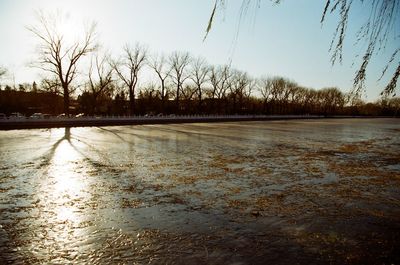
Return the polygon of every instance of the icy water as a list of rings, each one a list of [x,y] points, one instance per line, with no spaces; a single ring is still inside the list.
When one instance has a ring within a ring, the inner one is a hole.
[[[0,131],[0,264],[262,264],[399,264],[400,247],[400,119],[334,119],[328,120],[309,120],[199,124],[158,125],[7,131]]]

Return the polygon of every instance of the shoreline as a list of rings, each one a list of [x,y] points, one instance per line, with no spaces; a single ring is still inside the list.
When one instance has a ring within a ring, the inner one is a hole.
[[[227,115],[221,116],[217,115],[203,116],[194,116],[158,117],[145,117],[141,116],[127,117],[91,117],[69,118],[32,119],[8,119],[0,120],[0,130],[34,129],[49,128],[78,127],[114,126],[135,125],[168,124],[193,123],[235,122],[248,121],[268,121],[285,120],[318,119],[371,118],[395,118],[397,117],[381,116],[334,116],[312,115]]]

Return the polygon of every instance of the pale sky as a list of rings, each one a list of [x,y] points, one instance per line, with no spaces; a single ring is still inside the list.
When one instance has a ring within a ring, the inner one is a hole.
[[[345,92],[349,91],[358,64],[352,65],[356,54],[364,51],[365,45],[354,46],[354,35],[366,10],[354,13],[348,27],[349,38],[346,39],[343,64],[331,65],[330,60],[329,48],[337,18],[333,16],[328,17],[328,21],[322,26],[319,21],[326,1],[294,0],[286,0],[277,6],[266,0],[262,1],[261,6],[257,11],[251,10],[239,26],[239,8],[242,1],[236,0],[227,1],[228,5],[225,11],[219,10],[212,29],[207,39],[203,43],[203,38],[214,0],[115,0],[111,1],[73,0],[66,1],[56,0],[0,0],[0,65],[6,67],[15,78],[16,83],[40,81],[40,70],[28,67],[28,63],[35,58],[35,48],[38,42],[25,27],[35,23],[35,9],[50,12],[61,11],[73,27],[67,28],[72,34],[82,28],[85,22],[97,21],[98,38],[101,45],[116,57],[120,54],[124,44],[140,42],[148,47],[151,52],[168,53],[175,51],[187,51],[194,56],[202,56],[211,64],[216,65],[225,64],[232,60],[232,67],[248,72],[252,77],[282,75],[303,86],[317,89],[335,86]],[[367,73],[367,100],[371,101],[377,99],[389,76],[379,83],[377,82],[385,62],[389,60],[391,48],[375,57]],[[396,45],[394,39],[388,48]]]

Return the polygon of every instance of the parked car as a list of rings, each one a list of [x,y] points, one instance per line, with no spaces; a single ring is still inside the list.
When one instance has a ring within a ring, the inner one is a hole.
[[[25,119],[25,116],[22,114],[18,112],[14,112],[10,114],[9,119]]]
[[[33,119],[43,119],[44,117],[45,116],[41,113],[35,113],[31,115],[30,118]]]
[[[68,116],[64,113],[60,114],[56,117],[59,118],[67,118]]]

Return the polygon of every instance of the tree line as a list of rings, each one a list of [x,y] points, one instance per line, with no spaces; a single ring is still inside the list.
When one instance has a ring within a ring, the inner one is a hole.
[[[194,85],[184,85],[179,98],[179,109],[177,109],[176,91],[172,83],[164,86],[165,94],[161,93],[161,86],[157,87],[154,83],[150,83],[140,88],[134,103],[134,115],[154,114],[176,114],[229,115],[233,114],[252,115],[260,114],[275,115],[283,114],[320,115],[358,115],[377,116],[381,115],[400,116],[400,98],[383,98],[373,103],[368,103],[345,94],[336,88],[326,88],[318,90],[298,86],[295,82],[281,77],[261,78],[257,80],[251,79],[243,72],[236,71],[230,72],[228,67],[213,67],[208,74],[210,81],[199,88]],[[64,111],[64,101],[59,88],[49,85],[49,80],[43,79],[38,86],[35,81],[31,84],[26,83],[13,87],[9,85],[0,86],[0,112],[9,115],[14,112],[19,112],[28,116],[36,112],[58,115]],[[88,115],[130,115],[132,106],[127,91],[119,88],[112,82],[100,90],[88,83],[85,90],[72,100],[70,108],[72,114],[84,113]],[[253,96],[252,92],[258,90],[259,96]]]
[[[371,105],[361,101],[359,97],[352,97],[335,87],[325,88],[318,90],[303,87],[291,80],[281,77],[269,77],[253,78],[247,73],[227,65],[216,66],[208,64],[204,58],[191,56],[188,52],[175,51],[169,54],[151,54],[146,47],[138,43],[133,46],[125,45],[120,56],[116,59],[101,49],[96,40],[96,25],[93,24],[86,28],[83,38],[71,42],[66,40],[60,31],[58,17],[38,13],[38,25],[27,28],[39,41],[37,57],[32,66],[40,69],[48,75],[37,84],[21,84],[17,87],[5,86],[0,92],[0,111],[6,113],[17,111],[28,113],[39,110],[52,114],[63,113],[84,113],[90,115],[121,115],[166,114],[290,114],[351,115],[365,114],[369,115],[398,114],[399,98],[385,98]],[[152,81],[145,83],[140,83],[145,68],[153,73],[154,77]],[[82,69],[82,61],[85,57],[89,59],[86,69]],[[6,74],[6,70],[1,67],[0,78]],[[80,72],[81,78],[77,78]]]

